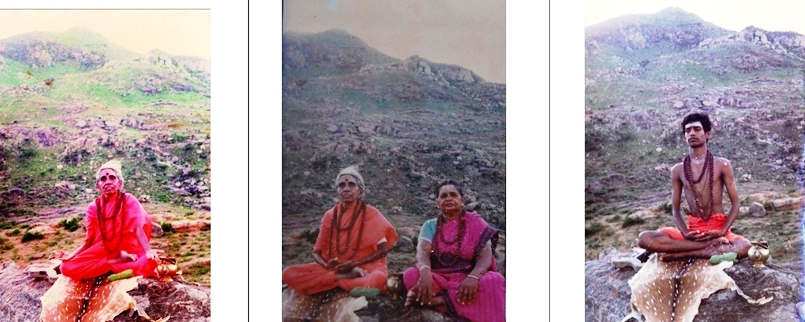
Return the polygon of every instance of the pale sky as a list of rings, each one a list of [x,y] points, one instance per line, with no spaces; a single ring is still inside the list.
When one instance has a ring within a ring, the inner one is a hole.
[[[210,60],[211,44],[210,10],[0,10],[0,40],[20,34],[34,31],[47,32],[61,32],[76,27],[85,27],[103,36],[112,43],[134,52],[143,54],[155,49],[174,55],[195,56]]]
[[[476,0],[454,1],[429,0],[392,1],[362,0],[285,0],[283,31],[315,33],[330,29],[341,29],[359,38],[372,47],[394,58],[403,59],[416,55],[433,62],[459,65],[471,70],[487,81],[497,83],[505,83],[506,79],[506,13],[504,0]]]
[[[618,16],[629,14],[652,14],[669,7],[677,7],[683,10],[694,14],[706,21],[728,30],[739,31],[751,25],[769,31],[792,31],[805,35],[805,0],[770,0],[766,1],[744,0],[654,0],[650,1],[640,0],[585,0],[584,5],[584,27],[602,22]]]

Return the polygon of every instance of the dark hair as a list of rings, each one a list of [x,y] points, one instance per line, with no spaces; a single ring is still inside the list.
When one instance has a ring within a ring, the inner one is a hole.
[[[451,179],[447,179],[439,182],[435,189],[435,193],[438,199],[438,196],[441,188],[444,186],[448,185],[452,185],[456,187],[461,197],[463,198],[463,191],[460,185],[457,181]]]
[[[701,122],[704,132],[711,132],[711,122],[708,115],[704,113],[693,113],[686,116],[683,120],[681,124],[682,132],[684,136],[685,130],[685,125],[695,122]]]

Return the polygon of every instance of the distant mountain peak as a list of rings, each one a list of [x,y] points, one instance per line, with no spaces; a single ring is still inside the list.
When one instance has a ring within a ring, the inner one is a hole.
[[[676,14],[691,15],[695,16],[695,14],[693,14],[682,9],[678,7],[669,7],[657,12],[659,13],[672,14]]]
[[[333,29],[329,29],[322,32],[320,33],[325,34],[340,36],[355,38],[357,38],[357,37],[344,30],[335,28]]]

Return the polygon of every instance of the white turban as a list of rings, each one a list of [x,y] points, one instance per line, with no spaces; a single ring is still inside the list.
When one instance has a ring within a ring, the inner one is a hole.
[[[358,185],[364,192],[365,194],[365,187],[363,179],[361,175],[357,170],[357,166],[353,165],[341,170],[335,180],[336,185],[338,184],[338,180],[344,175],[349,175],[354,177],[357,181]]]
[[[122,166],[121,161],[117,160],[110,160],[104,164],[97,170],[96,175],[96,181],[99,180],[100,176],[102,170],[106,169],[110,169],[114,170],[121,181],[123,180]]]

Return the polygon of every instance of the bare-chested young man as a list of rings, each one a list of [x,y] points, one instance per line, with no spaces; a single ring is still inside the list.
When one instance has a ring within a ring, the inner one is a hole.
[[[715,157],[707,150],[707,143],[711,136],[711,123],[707,114],[693,113],[685,117],[682,124],[685,139],[689,146],[689,154],[682,163],[676,164],[672,170],[672,211],[673,219],[678,229],[670,227],[663,227],[656,231],[644,231],[637,238],[638,246],[647,250],[647,253],[657,252],[660,260],[666,261],[691,257],[710,258],[714,255],[718,255],[733,252],[739,257],[745,257],[752,244],[745,238],[731,232],[730,228],[737,217],[739,210],[739,199],[735,185],[734,174],[730,161],[721,157]],[[687,226],[680,213],[681,196],[683,189],[686,201],[691,212],[688,216]],[[731,204],[729,214],[725,214],[722,205],[722,198],[725,188]]]

